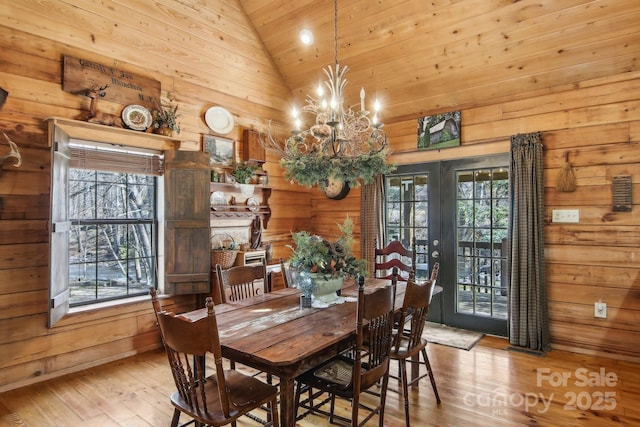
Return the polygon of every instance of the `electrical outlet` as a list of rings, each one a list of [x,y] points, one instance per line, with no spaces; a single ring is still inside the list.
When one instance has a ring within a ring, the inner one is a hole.
[[[606,303],[602,302],[596,302],[594,306],[594,317],[599,318],[606,318],[607,316],[607,307]]]

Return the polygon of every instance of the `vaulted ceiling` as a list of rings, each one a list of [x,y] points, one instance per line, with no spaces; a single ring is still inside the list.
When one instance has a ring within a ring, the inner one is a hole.
[[[428,1],[406,0],[338,0],[338,62],[349,67],[346,102],[357,105],[361,86],[366,88],[368,99],[379,98],[384,107],[383,120],[390,122],[430,113],[469,108],[508,98],[520,93],[553,91],[589,79],[637,70],[640,50],[640,5],[637,0],[538,0],[436,0]],[[321,69],[334,63],[334,3],[328,0],[239,0],[298,105],[302,104],[306,95],[314,93],[314,86],[324,79]],[[315,33],[315,44],[306,48],[298,40],[298,33],[305,26]]]

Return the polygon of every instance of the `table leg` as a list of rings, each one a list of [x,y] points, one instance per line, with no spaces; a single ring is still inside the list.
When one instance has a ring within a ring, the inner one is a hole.
[[[296,423],[295,419],[296,417],[296,409],[294,391],[294,378],[280,378],[280,407],[281,427],[295,427]]]

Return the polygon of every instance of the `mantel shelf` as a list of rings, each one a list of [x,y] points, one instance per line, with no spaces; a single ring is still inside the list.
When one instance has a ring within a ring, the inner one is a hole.
[[[52,117],[45,120],[57,126],[73,139],[98,142],[118,145],[138,147],[159,150],[176,150],[180,148],[181,141],[175,138],[146,132],[137,131],[81,121],[63,118]]]

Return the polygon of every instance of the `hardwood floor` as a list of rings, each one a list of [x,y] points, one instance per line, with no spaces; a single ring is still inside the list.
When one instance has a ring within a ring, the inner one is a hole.
[[[428,349],[443,404],[437,407],[428,379],[424,379],[419,388],[411,391],[411,418],[413,426],[622,426],[640,425],[640,364],[555,350],[542,357],[508,349],[509,343],[501,338],[485,337],[470,352],[430,343]],[[158,350],[38,384],[0,394],[0,426],[64,427],[85,426],[169,426],[173,410],[168,398],[174,387],[164,352]],[[390,392],[387,401],[385,426],[404,426],[403,406],[396,393]],[[327,421],[319,416],[307,416],[298,423],[300,427],[329,425]],[[254,421],[244,418],[238,426],[257,426]]]

